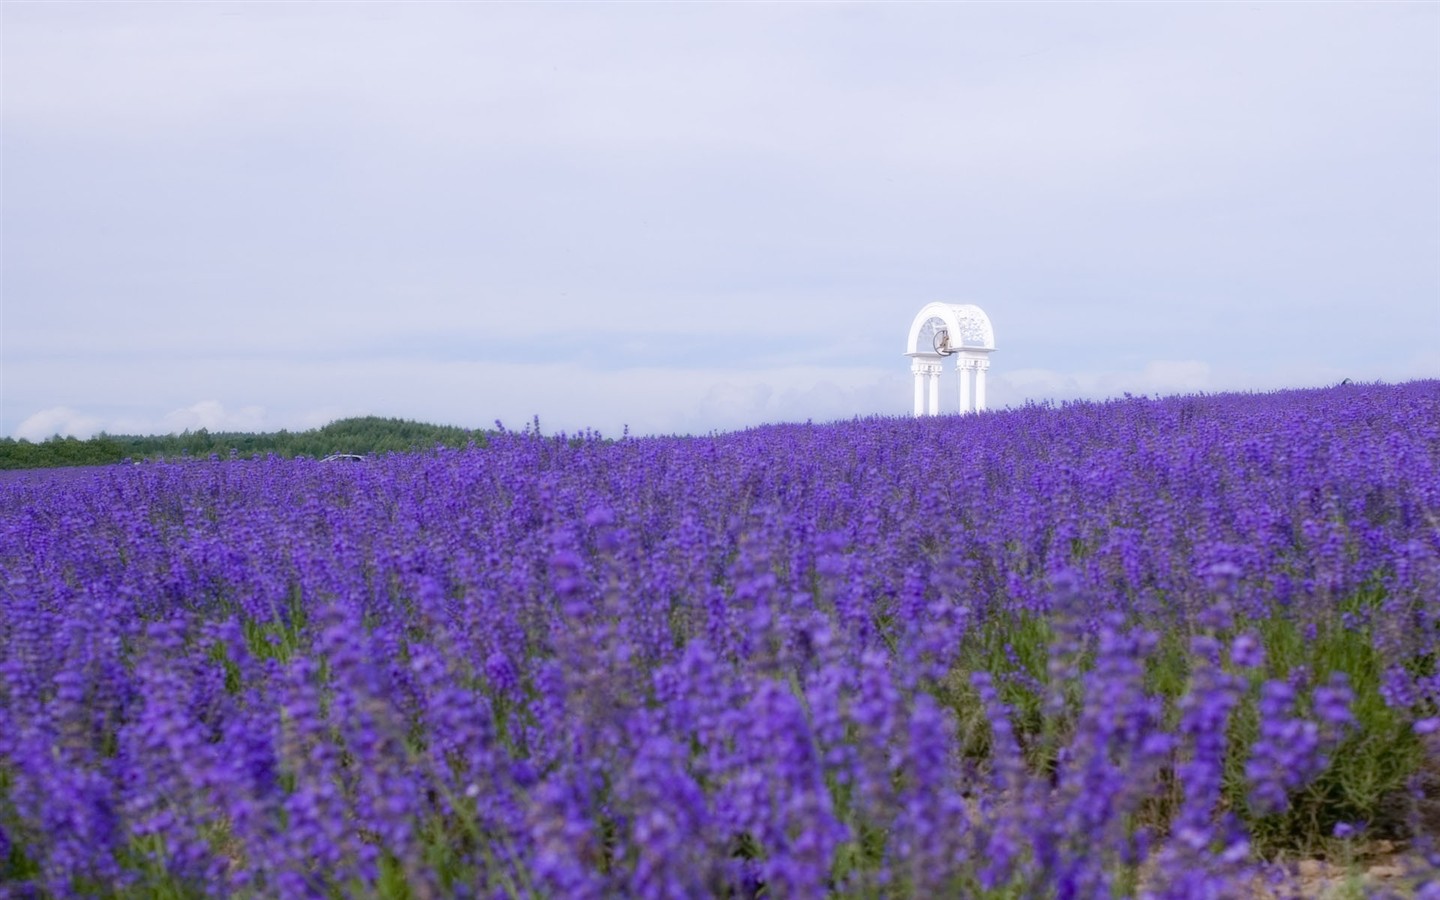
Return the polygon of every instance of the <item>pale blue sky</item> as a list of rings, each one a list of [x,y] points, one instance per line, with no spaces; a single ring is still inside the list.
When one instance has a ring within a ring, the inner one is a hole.
[[[9,3],[0,4],[3,33],[3,305],[0,310],[0,435],[305,427],[343,415],[382,414],[476,427],[540,419],[547,430],[686,432],[910,410],[911,393],[903,343],[912,315],[931,300],[982,305],[995,324],[991,406],[1042,400],[1440,377],[1440,7],[1433,3],[953,4]]]

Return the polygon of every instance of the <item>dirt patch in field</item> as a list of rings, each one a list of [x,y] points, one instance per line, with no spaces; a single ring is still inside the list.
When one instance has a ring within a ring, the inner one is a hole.
[[[1286,866],[1293,873],[1286,883],[1277,885],[1257,884],[1253,896],[1257,900],[1279,900],[1283,898],[1328,898],[1332,900],[1381,896],[1410,897],[1422,885],[1438,874],[1430,870],[1428,879],[1424,861],[1415,855],[1409,855],[1392,841],[1376,841],[1358,850],[1351,860],[1304,859]]]
[[[1377,840],[1357,845],[1348,859],[1327,859],[1311,858],[1287,861],[1277,864],[1283,872],[1273,877],[1257,876],[1248,893],[1237,896],[1232,900],[1312,900],[1345,900],[1374,897],[1397,898],[1413,898],[1419,888],[1440,878],[1440,873],[1429,867],[1419,855],[1411,852],[1406,844],[1385,840]],[[1139,895],[1158,888],[1154,881],[1154,871],[1146,872],[1142,866]]]

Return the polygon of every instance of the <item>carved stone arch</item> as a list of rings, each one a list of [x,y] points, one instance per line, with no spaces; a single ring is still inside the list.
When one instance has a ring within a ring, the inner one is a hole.
[[[914,416],[937,415],[939,411],[939,384],[943,358],[954,355],[959,376],[959,412],[964,413],[985,410],[986,373],[989,366],[988,356],[995,348],[993,327],[988,317],[977,305],[933,302],[924,306],[912,321],[906,347],[906,355],[912,359],[911,370],[914,376]]]

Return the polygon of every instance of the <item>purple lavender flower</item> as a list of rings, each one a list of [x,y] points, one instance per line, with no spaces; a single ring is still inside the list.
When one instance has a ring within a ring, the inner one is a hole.
[[[1292,715],[1296,696],[1286,681],[1272,680],[1262,685],[1258,711],[1260,735],[1252,749],[1245,771],[1251,784],[1250,801],[1257,810],[1266,813],[1280,812],[1289,807],[1289,792],[1307,781],[1324,762],[1320,755],[1320,735],[1316,724]]]
[[[1394,709],[1406,710],[1414,706],[1418,699],[1413,679],[1409,672],[1402,665],[1394,664],[1385,669],[1380,688],[1380,694],[1386,705]]]
[[[1342,672],[1334,672],[1331,676],[1327,684],[1316,688],[1313,695],[1313,703],[1315,714],[1325,728],[1334,735],[1329,742],[1334,743],[1340,734],[1347,732],[1357,724],[1352,708],[1354,694],[1347,675]]]
[[[1248,669],[1261,668],[1265,663],[1265,653],[1263,645],[1257,635],[1253,632],[1247,631],[1237,635],[1231,645],[1230,652],[1231,661],[1237,666]]]

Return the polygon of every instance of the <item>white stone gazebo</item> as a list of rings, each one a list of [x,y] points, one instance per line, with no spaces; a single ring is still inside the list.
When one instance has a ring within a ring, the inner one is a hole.
[[[937,415],[940,407],[939,388],[943,358],[954,355],[959,376],[959,413],[976,412],[985,410],[986,372],[989,366],[988,355],[995,350],[993,328],[986,314],[975,305],[932,302],[923,307],[913,320],[908,337],[906,355],[912,359],[911,371],[914,375],[914,416]]]

